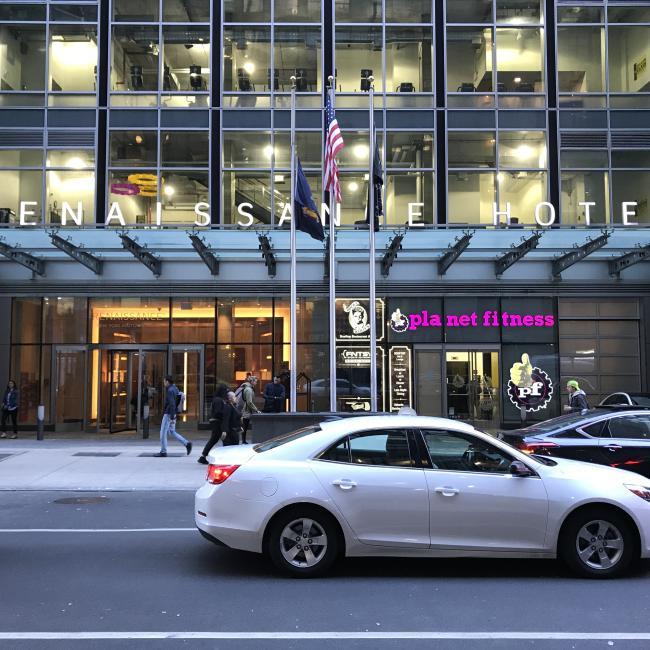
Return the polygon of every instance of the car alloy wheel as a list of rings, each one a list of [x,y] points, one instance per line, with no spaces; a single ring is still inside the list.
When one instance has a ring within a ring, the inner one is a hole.
[[[625,544],[623,536],[617,527],[610,522],[600,519],[596,519],[584,524],[579,530],[575,541],[578,557],[586,566],[593,570],[598,571],[610,569],[620,562],[625,549]]]
[[[291,565],[298,568],[311,568],[317,566],[326,555],[328,546],[328,537],[323,527],[316,521],[306,516],[289,522],[282,531],[279,541],[282,557]]]

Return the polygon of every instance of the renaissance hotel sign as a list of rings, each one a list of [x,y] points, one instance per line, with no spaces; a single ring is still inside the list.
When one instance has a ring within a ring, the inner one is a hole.
[[[538,227],[543,228],[554,226],[557,222],[557,208],[548,202],[540,202],[534,208],[530,216]],[[60,225],[83,225],[84,217],[84,207],[81,201],[74,203],[62,201],[61,210]],[[19,206],[18,222],[20,226],[40,226],[38,219],[38,201],[20,200]],[[233,220],[238,227],[247,228],[256,225],[253,213],[254,205],[249,202],[242,202],[236,206],[237,215]],[[636,221],[639,202],[635,201],[625,201],[620,204],[620,223],[624,226],[642,226]],[[193,225],[199,228],[211,227],[211,205],[206,202],[198,202],[193,207],[194,220]],[[506,202],[505,209],[500,209],[497,203],[493,203],[492,222],[494,226],[508,227],[513,217],[511,204]],[[104,224],[127,227],[123,211],[118,200],[109,204]],[[409,227],[424,227],[422,220],[425,203],[413,202],[407,204],[407,222]],[[151,202],[152,221],[149,225],[162,227],[163,204],[159,202]],[[585,226],[591,226],[592,211],[599,207],[596,202],[584,201],[577,204],[584,210]],[[291,205],[286,202],[278,223],[279,227],[291,221]],[[321,219],[325,226],[329,213],[329,206],[323,202],[320,213]],[[338,204],[334,222],[336,226],[340,225],[340,204]],[[143,196],[151,197],[150,193]]]

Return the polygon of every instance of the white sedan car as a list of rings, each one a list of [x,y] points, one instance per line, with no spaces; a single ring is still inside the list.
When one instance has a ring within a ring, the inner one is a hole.
[[[650,481],[627,471],[574,461],[528,455],[465,424],[441,418],[396,415],[365,417],[326,421],[252,447],[225,447],[211,451],[206,482],[195,494],[195,521],[203,536],[220,545],[268,555],[279,568],[295,576],[314,576],[326,572],[339,556],[470,557],[562,558],[577,574],[590,577],[615,577],[641,557],[650,557]]]

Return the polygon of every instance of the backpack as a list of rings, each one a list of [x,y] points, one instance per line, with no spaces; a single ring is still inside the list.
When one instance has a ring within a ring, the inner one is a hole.
[[[235,404],[237,409],[241,412],[245,404],[244,397],[244,393],[245,387],[243,383],[236,389],[235,394],[236,401]]]
[[[184,393],[178,390],[175,397],[176,401],[176,412],[181,413],[185,411],[185,405],[186,397]]]

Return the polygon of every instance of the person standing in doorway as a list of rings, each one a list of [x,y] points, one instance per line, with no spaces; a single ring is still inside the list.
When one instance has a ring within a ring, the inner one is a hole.
[[[167,437],[169,433],[185,446],[187,455],[191,454],[192,447],[192,443],[186,439],[176,431],[176,420],[182,398],[182,394],[175,385],[171,375],[167,375],[164,380],[165,390],[165,398],[163,415],[160,432],[161,450],[158,454],[155,454],[156,457],[167,457]]]
[[[259,410],[254,403],[254,387],[257,382],[257,378],[254,376],[250,376],[248,381],[242,385],[243,389],[241,393],[241,397],[243,404],[241,415],[243,424],[242,433],[242,444],[246,444],[247,433],[251,426],[250,419],[253,413],[259,413]]]
[[[568,403],[564,408],[564,412],[570,413],[571,412],[581,412],[590,408],[585,392],[579,388],[579,383],[575,380],[569,380],[567,383],[568,399]]]
[[[19,402],[18,393],[15,381],[11,380],[8,383],[3,397],[2,406],[1,425],[2,429],[0,436],[3,438],[7,437],[6,428],[7,419],[11,419],[13,431],[13,434],[8,437],[12,439],[17,439],[17,417]]]
[[[272,381],[265,386],[264,395],[265,402],[264,407],[264,413],[279,413],[283,411],[283,409],[285,398],[285,389],[280,380],[279,376],[274,376]]]
[[[201,464],[208,464],[207,456],[210,451],[221,439],[226,429],[223,424],[229,424],[224,421],[224,415],[228,415],[230,406],[227,402],[228,387],[224,384],[220,384],[217,389],[211,403],[210,417],[211,435],[203,450],[201,455],[196,461]]]

